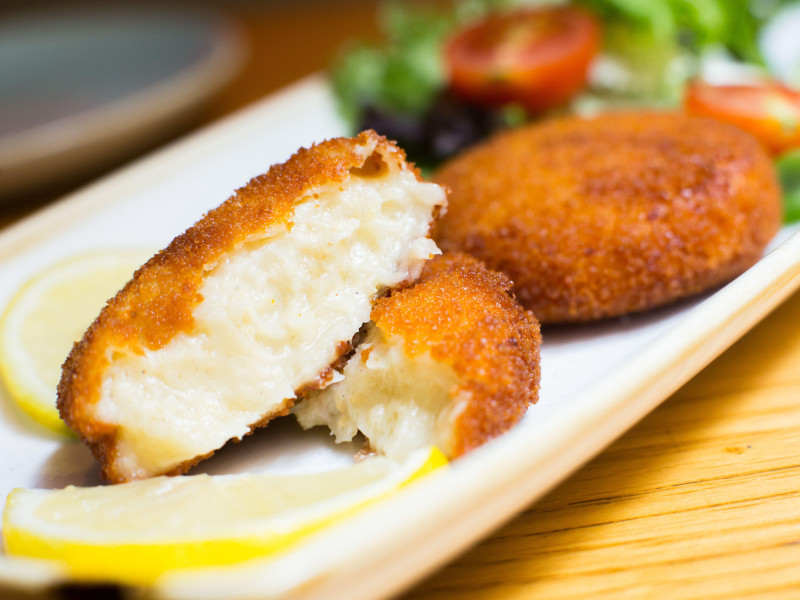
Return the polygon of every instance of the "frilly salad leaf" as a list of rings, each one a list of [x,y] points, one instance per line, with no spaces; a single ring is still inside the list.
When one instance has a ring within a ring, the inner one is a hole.
[[[783,155],[777,160],[776,165],[784,196],[784,219],[786,223],[800,221],[800,149],[791,151]]]
[[[600,16],[604,23],[625,23],[631,28],[647,34],[657,43],[672,42],[694,51],[698,51],[707,45],[722,45],[729,49],[732,54],[741,61],[758,63],[763,60],[758,46],[757,35],[761,25],[783,5],[791,0],[579,0],[582,4]]]
[[[686,83],[699,74],[706,76],[704,66],[718,63],[717,57],[728,55],[730,64],[736,62],[761,67],[764,62],[757,38],[762,27],[782,6],[795,0],[577,0],[578,4],[585,6],[601,17],[604,29],[603,52],[593,72],[588,93],[575,104],[579,113],[587,105],[602,108],[611,105],[677,106],[683,96]]]

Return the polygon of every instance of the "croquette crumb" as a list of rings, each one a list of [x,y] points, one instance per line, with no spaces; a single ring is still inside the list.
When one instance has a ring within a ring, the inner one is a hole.
[[[772,162],[754,138],[734,127],[708,119],[668,113],[608,114],[589,120],[571,116],[504,132],[443,166],[434,179],[451,190],[448,212],[438,224],[436,238],[443,250],[468,252],[511,277],[517,297],[542,323],[590,321],[653,308],[708,290],[729,280],[755,263],[779,228],[781,219],[780,194]]]

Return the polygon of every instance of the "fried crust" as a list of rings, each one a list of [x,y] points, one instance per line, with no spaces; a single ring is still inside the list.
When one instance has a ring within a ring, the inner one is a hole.
[[[540,381],[540,329],[534,314],[521,308],[510,292],[511,281],[503,274],[488,270],[482,263],[465,254],[455,253],[436,257],[427,263],[416,285],[392,293],[376,303],[371,316],[377,327],[388,336],[398,336],[403,339],[406,353],[411,357],[427,353],[435,360],[451,367],[459,379],[458,387],[450,394],[454,401],[466,403],[453,424],[453,457],[462,455],[506,431],[521,419],[529,405],[537,401]]]
[[[517,297],[542,323],[590,321],[645,310],[705,291],[732,279],[756,262],[781,225],[780,193],[772,162],[753,137],[729,125],[708,119],[665,113],[608,114],[588,120],[570,116],[504,133],[444,165],[434,179],[451,189],[448,212],[439,223],[435,237],[443,250],[468,252],[511,277]]]
[[[79,342],[74,345],[62,368],[57,404],[62,419],[89,447],[101,466],[104,478],[113,482],[124,481],[126,476],[116,471],[116,426],[94,418],[93,407],[98,401],[104,371],[115,355],[155,350],[164,346],[180,332],[192,332],[193,310],[203,300],[198,292],[205,277],[224,255],[271,228],[280,227],[290,228],[295,204],[318,188],[344,182],[351,171],[378,172],[384,168],[402,168],[406,165],[404,151],[373,131],[367,131],[354,138],[336,138],[299,151],[285,163],[272,166],[267,173],[253,179],[217,208],[212,210],[139,269],[121,291],[110,300]],[[252,428],[265,425],[271,418],[286,414],[293,403],[288,399],[275,413],[265,414]],[[316,381],[303,385],[303,392],[321,386],[330,376],[330,369],[325,369]],[[175,468],[170,474],[182,474],[204,457],[195,458]],[[349,342],[338,347],[342,355],[350,350]]]

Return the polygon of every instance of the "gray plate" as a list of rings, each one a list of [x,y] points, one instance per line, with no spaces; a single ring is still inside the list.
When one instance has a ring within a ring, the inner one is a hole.
[[[238,70],[240,53],[237,34],[229,24],[209,13],[130,8],[126,9],[31,13],[0,24],[0,202],[13,197],[16,193],[38,188],[122,157],[177,126],[204,100]]]

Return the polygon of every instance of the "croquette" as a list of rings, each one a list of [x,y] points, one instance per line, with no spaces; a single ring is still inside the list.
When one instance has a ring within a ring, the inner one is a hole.
[[[336,382],[322,391],[312,392],[293,409],[303,428],[326,424],[339,442],[352,440],[359,431],[368,439],[368,449],[397,459],[420,447],[436,446],[453,459],[503,433],[520,420],[530,405],[537,401],[540,377],[539,351],[541,340],[538,322],[531,312],[524,310],[509,292],[512,283],[505,275],[488,270],[478,261],[462,253],[436,257],[427,264],[418,283],[396,291],[377,301],[356,352],[344,367]]]
[[[66,359],[58,392],[58,406],[63,420],[90,446],[108,481],[121,482],[162,474],[180,474],[231,440],[237,440],[277,416],[287,414],[298,396],[331,383],[335,365],[351,351],[351,340],[369,318],[374,301],[392,287],[416,279],[426,261],[440,252],[429,236],[434,218],[446,202],[445,192],[436,184],[422,182],[399,148],[371,131],[354,138],[333,139],[303,150],[253,180],[148,261],[107,305]]]
[[[466,251],[511,277],[517,298],[543,323],[591,321],[658,307],[721,285],[756,263],[781,223],[780,193],[772,162],[754,138],[728,124],[674,113],[636,113],[604,114],[592,119],[564,117],[502,133],[444,165],[433,179],[451,190],[448,212],[437,226],[436,240],[444,251]]]

